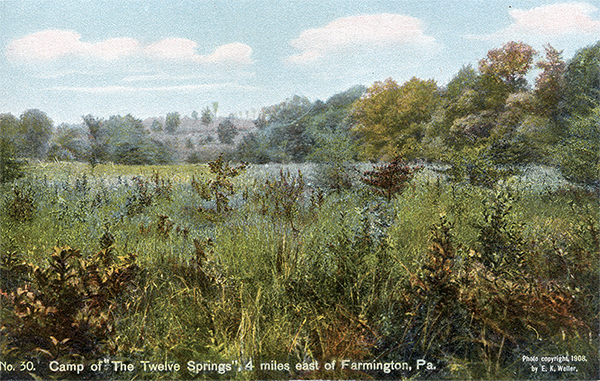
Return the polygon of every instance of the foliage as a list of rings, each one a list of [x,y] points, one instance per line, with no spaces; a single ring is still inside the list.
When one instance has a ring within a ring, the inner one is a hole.
[[[538,53],[530,46],[521,42],[510,41],[506,43],[499,49],[493,49],[488,52],[486,58],[479,61],[479,70],[484,76],[488,76],[502,82],[512,89],[516,89],[524,87],[525,83],[525,76],[533,64],[533,56]]]
[[[150,127],[153,132],[159,132],[163,131],[163,126],[161,122],[157,119],[154,119],[152,122],[151,127]]]
[[[186,164],[156,167],[157,156],[143,156],[155,143],[141,122],[131,116],[83,120],[90,134],[87,140],[72,137],[64,125],[51,141],[59,154],[80,139],[85,155],[98,143],[92,173],[84,163],[47,162],[28,166],[28,177],[14,179],[0,200],[0,323],[0,350],[3,361],[29,360],[96,363],[100,358],[179,363],[181,372],[38,373],[42,378],[155,379],[173,378],[266,379],[536,379],[547,375],[534,374],[521,357],[581,353],[588,361],[576,363],[577,371],[552,374],[555,378],[598,379],[599,282],[598,109],[594,105],[594,46],[581,50],[564,68],[564,95],[552,93],[561,87],[561,54],[548,47],[534,91],[524,85],[529,47],[514,42],[491,52],[480,71],[464,66],[444,89],[416,78],[400,86],[391,80],[368,90],[356,87],[322,102],[297,97],[263,110],[257,121],[260,130],[243,138],[236,156],[263,162],[312,160],[315,164],[264,166],[231,165],[223,154],[208,165]],[[365,182],[358,184],[353,176],[359,155],[368,144],[374,158],[406,150],[409,159],[433,160],[420,170],[402,161],[383,162],[363,174]],[[369,142],[357,122],[355,102],[368,104],[390,139]],[[356,371],[338,366],[341,359],[373,363],[403,360],[413,365],[412,371]],[[255,367],[228,372],[189,372],[184,365],[197,359],[214,364],[247,364],[251,358]],[[6,113],[0,119],[4,139],[17,147],[19,120]],[[296,370],[294,364],[337,360],[336,370]],[[290,363],[290,371],[265,371],[259,363]],[[26,378],[31,375],[11,373],[0,367],[0,378]],[[416,360],[429,360],[435,367],[415,369]],[[108,162],[115,160],[147,164],[133,167]],[[325,194],[314,184],[337,190]],[[592,100],[577,108],[577,99]],[[412,102],[421,99],[428,107]]]
[[[266,179],[261,189],[256,191],[253,198],[258,205],[259,214],[268,215],[275,220],[282,220],[291,226],[293,231],[296,231],[294,224],[302,207],[302,202],[306,188],[306,185],[300,170],[297,176],[291,176],[289,172],[284,173],[281,169],[278,179]]]
[[[476,71],[470,64],[462,67],[459,71],[447,84],[445,89],[444,96],[452,100],[455,100],[461,97],[464,91],[473,88],[477,82],[478,78]]]
[[[274,124],[288,125],[301,119],[311,109],[311,102],[305,97],[301,97],[297,95],[276,105],[263,108],[260,113],[255,123],[259,129],[263,129],[269,125]]]
[[[77,160],[77,159],[81,160],[85,159],[87,147],[84,131],[80,128],[63,124],[57,128],[50,141],[50,147],[47,154],[47,158],[50,159],[66,161]]]
[[[48,142],[52,134],[53,124],[52,120],[48,117],[46,113],[37,109],[29,109],[20,116],[19,123],[19,132],[18,149],[22,156],[37,158],[41,158],[45,155],[48,148]]]
[[[201,120],[202,124],[203,124],[207,126],[211,123],[213,119],[213,115],[208,106],[202,111]]]
[[[233,144],[235,136],[239,133],[236,127],[230,118],[228,118],[221,122],[220,122],[217,128],[217,133],[219,141],[224,144]]]
[[[255,122],[259,132],[245,135],[237,147],[237,157],[242,160],[256,163],[279,162],[302,162],[306,160],[313,160],[321,162],[327,162],[338,153],[337,143],[345,143],[343,149],[349,148],[357,143],[350,133],[352,124],[350,108],[365,90],[362,86],[357,86],[333,96],[325,102],[318,100],[311,104],[309,100],[303,97],[295,96],[279,104],[264,108]],[[352,159],[356,156],[355,152],[350,154]]]
[[[565,75],[565,102],[561,108],[565,114],[586,116],[600,105],[600,41],[592,45],[579,50],[571,60],[567,64]]]
[[[115,312],[125,304],[124,294],[131,288],[138,271],[134,256],[129,255],[117,260],[113,248],[106,248],[87,259],[83,259],[79,250],[66,247],[55,247],[49,258],[47,267],[41,267],[30,264],[25,265],[20,261],[7,261],[3,254],[3,263],[10,265],[2,270],[11,273],[18,271],[23,274],[24,265],[29,270],[23,284],[16,289],[7,289],[0,295],[2,303],[2,338],[4,348],[8,348],[8,352],[3,354],[4,359],[18,357],[35,353],[43,358],[67,361],[74,359],[93,358],[110,349],[109,340],[115,333]]]
[[[32,221],[36,208],[35,200],[32,188],[22,187],[14,187],[12,189],[13,197],[11,198],[7,209],[8,217],[14,221],[19,222],[23,222]]]
[[[391,162],[377,166],[372,170],[364,172],[362,180],[364,183],[374,188],[376,192],[384,196],[389,204],[394,195],[401,194],[404,189],[412,179],[416,171],[421,167],[413,168],[410,165],[403,161],[401,157],[397,156]]]
[[[129,115],[124,116],[115,115],[106,120],[88,115],[83,118],[89,132],[89,151],[87,155],[87,160],[94,168],[98,163],[110,160],[116,163],[135,165],[144,164],[163,164],[171,162],[171,153],[164,143],[149,138],[141,120]]]
[[[572,117],[567,124],[566,140],[558,147],[560,158],[560,166],[561,170],[565,176],[575,182],[585,184],[599,186],[600,178],[600,106],[585,117],[581,116]]]
[[[106,128],[102,119],[98,119],[91,115],[88,115],[83,117],[84,122],[88,129],[90,149],[87,155],[87,160],[93,168],[99,163],[107,159],[109,155],[108,148],[108,141]]]
[[[166,132],[170,133],[174,133],[178,128],[181,122],[181,118],[179,113],[177,112],[171,112],[166,115],[165,125],[164,128]]]
[[[125,204],[127,215],[134,215],[142,212],[158,200],[162,199],[167,200],[171,200],[172,185],[170,181],[160,177],[159,173],[155,171],[149,180],[136,176],[132,178],[133,183],[135,184],[130,196],[126,197]]]
[[[480,186],[492,189],[500,180],[503,180],[514,174],[519,173],[517,169],[509,167],[502,167],[496,166],[492,157],[488,153],[494,153],[494,149],[489,150],[484,147],[479,148],[465,149],[459,153],[446,159],[452,165],[445,172],[454,183],[467,182],[472,185],[476,186]]]
[[[545,115],[557,113],[559,105],[564,96],[565,90],[565,83],[564,78],[566,65],[561,56],[563,51],[558,51],[550,45],[545,45],[545,59],[537,62],[535,66],[543,71],[537,76],[535,84],[536,84],[535,91],[536,97],[540,103],[540,113]]]
[[[411,154],[413,149],[422,137],[423,124],[429,121],[439,101],[439,95],[436,83],[432,80],[422,80],[414,77],[400,86],[390,78],[383,82],[376,82],[361,99],[356,102],[353,114],[357,122],[356,131],[360,133],[363,143],[365,156],[370,159],[377,159],[391,156],[397,151],[406,156]]]
[[[219,174],[236,168],[222,159],[221,165],[173,165],[159,176],[155,168],[99,164],[91,175],[86,165],[58,163],[32,167],[30,181],[16,180],[14,186],[27,186],[36,209],[30,220],[18,222],[8,216],[13,197],[2,199],[1,282],[3,359],[40,359],[40,365],[50,360],[94,363],[104,356],[130,361],[177,362],[183,370],[167,374],[172,378],[313,379],[398,378],[471,379],[532,378],[531,370],[513,359],[544,353],[585,353],[589,362],[577,364],[579,371],[560,374],[582,379],[597,379],[598,276],[598,198],[591,190],[565,182],[550,184],[540,176],[516,176],[486,188],[452,180],[427,167],[416,174],[403,192],[386,204],[378,195],[356,188],[324,194],[309,186],[314,173],[289,167],[270,175],[257,166],[215,185]],[[361,373],[347,369],[296,371],[294,363],[336,359],[370,362],[405,360],[413,365],[413,371],[369,371]],[[213,363],[247,362],[252,357],[255,369],[238,372],[193,374],[183,369],[188,361],[198,359]],[[80,374],[63,372],[61,378],[130,379],[131,374],[105,372]],[[204,195],[214,203],[220,191],[228,200],[216,219],[216,205],[197,208]],[[281,372],[259,370],[259,362],[289,363],[293,369]],[[413,363],[420,358],[432,362],[436,369],[416,370]],[[138,253],[135,263],[117,259],[117,253]],[[53,268],[43,261],[57,244]],[[129,215],[125,206],[129,198],[140,207]],[[136,370],[140,378],[166,377]],[[64,246],[65,241],[72,241],[82,252]],[[40,280],[30,271],[39,265]],[[59,287],[60,276],[69,280]],[[94,274],[106,274],[103,282]],[[52,173],[52,182],[42,179]],[[58,294],[70,296],[56,301]]]
[[[201,182],[192,177],[191,185],[195,192],[201,196],[206,201],[214,200],[215,204],[215,213],[220,214],[230,210],[229,203],[229,197],[235,194],[234,189],[234,185],[231,179],[241,174],[246,169],[247,164],[243,163],[236,167],[231,167],[228,161],[224,160],[222,154],[215,160],[208,163],[210,173],[214,175],[214,179],[210,179],[205,182]]]
[[[2,135],[0,138],[0,184],[4,184],[9,183],[23,175],[23,169],[24,163],[16,158],[14,145],[6,138],[4,136],[3,132],[0,132]]]
[[[264,134],[249,133],[242,138],[236,149],[236,155],[241,160],[251,162],[258,164],[264,164],[271,161],[270,146],[268,141]]]

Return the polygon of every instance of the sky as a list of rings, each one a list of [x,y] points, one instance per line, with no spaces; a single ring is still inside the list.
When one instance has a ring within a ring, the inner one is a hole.
[[[176,111],[185,116],[218,103],[218,116],[233,114],[252,117],[263,107],[279,103],[295,95],[324,100],[355,85],[371,86],[374,82],[392,78],[400,84],[413,77],[435,80],[442,87],[465,65],[476,65],[490,49],[499,48],[508,41],[521,41],[530,45],[543,55],[545,43],[563,51],[563,58],[569,59],[580,49],[600,40],[600,0],[575,2],[523,0],[508,1],[492,0],[345,1],[313,0],[296,1],[222,0],[147,1],[135,0],[0,0],[0,113],[11,113],[17,117],[30,108],[45,111],[57,126],[62,123],[81,123],[82,116],[90,114],[99,117],[130,114],[143,119]]]

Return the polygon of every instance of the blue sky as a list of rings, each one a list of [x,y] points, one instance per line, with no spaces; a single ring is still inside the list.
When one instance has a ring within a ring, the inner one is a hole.
[[[31,107],[45,111],[55,123],[80,123],[82,115],[90,114],[101,117],[129,113],[140,118],[164,115],[175,110],[186,116],[219,101],[219,115],[257,110],[297,94],[323,100],[358,83],[369,86],[375,81],[390,77],[401,83],[415,76],[445,85],[464,64],[476,64],[491,49],[511,40],[524,41],[543,53],[543,44],[550,43],[568,59],[579,49],[600,40],[600,2],[447,0],[393,1],[242,1],[184,1],[90,0],[84,1],[0,0],[0,113],[9,112],[17,116]]]

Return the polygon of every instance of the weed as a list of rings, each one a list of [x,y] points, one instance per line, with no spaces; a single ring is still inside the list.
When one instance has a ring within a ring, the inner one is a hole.
[[[33,190],[30,188],[26,189],[20,188],[13,188],[12,190],[14,195],[8,207],[8,215],[13,221],[22,222],[27,222],[33,219],[36,207]]]
[[[196,193],[204,199],[208,201],[215,200],[215,210],[217,215],[230,210],[229,203],[229,197],[235,194],[233,184],[231,179],[241,174],[247,168],[247,164],[243,163],[236,167],[231,167],[228,162],[223,159],[223,155],[221,155],[215,160],[208,163],[211,174],[214,175],[214,179],[211,179],[207,182],[202,182],[192,178],[191,184]]]
[[[102,349],[106,350],[107,339],[115,333],[114,313],[122,296],[132,285],[137,269],[132,256],[124,257],[120,262],[116,262],[111,248],[104,249],[88,260],[83,259],[78,249],[67,247],[55,247],[49,259],[48,267],[43,268],[28,264],[29,272],[23,286],[2,295],[2,342],[10,351],[2,355],[22,357],[37,353],[44,358],[57,359],[71,359],[98,355]],[[10,270],[15,271],[14,264]]]
[[[254,195],[254,200],[258,205],[260,214],[264,215],[268,215],[275,221],[282,220],[291,227],[293,231],[297,232],[297,228],[294,226],[294,222],[301,210],[306,185],[301,172],[299,170],[297,176],[291,176],[289,172],[284,173],[282,168],[279,174],[279,179],[266,179],[263,186]],[[314,202],[319,202],[317,198]]]
[[[415,172],[422,168],[420,167],[412,168],[399,157],[396,157],[389,163],[377,166],[373,170],[364,172],[362,181],[374,188],[376,192],[384,196],[389,204],[394,195],[402,193],[403,190],[413,177]]]

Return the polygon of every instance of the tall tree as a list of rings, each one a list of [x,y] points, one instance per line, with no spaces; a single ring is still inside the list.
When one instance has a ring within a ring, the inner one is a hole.
[[[107,134],[105,130],[103,121],[101,118],[97,118],[91,115],[87,115],[82,117],[88,129],[88,135],[90,147],[89,153],[86,156],[87,160],[93,168],[98,164],[108,158],[108,144],[106,140],[106,136]]]
[[[364,145],[364,153],[368,159],[378,159],[382,157],[392,158],[398,154],[410,155],[414,146],[422,136],[424,123],[428,122],[439,102],[439,92],[434,80],[422,80],[414,77],[400,86],[390,78],[383,82],[376,82],[361,99],[356,102],[353,114],[357,122],[355,129],[362,137]]]
[[[48,143],[52,133],[53,127],[53,123],[46,113],[37,109],[31,109],[26,111],[21,115],[19,124],[20,126],[20,149],[23,155],[28,157],[41,158],[46,152],[48,148]]]
[[[493,78],[504,83],[513,90],[520,88],[524,88],[526,84],[525,76],[531,68],[533,64],[533,58],[537,52],[530,46],[521,42],[510,41],[502,46],[502,48],[489,50],[486,58],[479,61],[479,69],[482,74]]]
[[[567,66],[565,74],[565,100],[562,112],[566,115],[590,115],[600,104],[600,40],[594,44],[578,51]]]
[[[181,118],[179,113],[177,112],[171,112],[166,115],[165,126],[165,130],[169,133],[174,133],[178,128],[181,122]]]
[[[235,137],[238,133],[236,126],[232,122],[231,118],[227,118],[218,125],[217,130],[218,137],[220,142],[224,144],[233,144]]]
[[[157,119],[154,119],[152,122],[151,127],[150,127],[153,132],[160,132],[163,130],[163,126],[161,122]]]
[[[48,158],[59,160],[71,160],[85,158],[86,152],[84,132],[79,126],[75,127],[63,123],[57,128],[50,141],[50,148],[48,152]]]
[[[564,79],[566,64],[562,58],[562,51],[558,51],[550,45],[545,45],[545,59],[541,59],[536,63],[536,67],[542,70],[536,78],[535,94],[539,104],[539,111],[542,115],[553,116],[558,112],[558,106],[564,96],[565,86]]]
[[[212,122],[213,118],[212,112],[211,112],[209,107],[208,106],[202,111],[201,120],[202,124],[203,124],[207,126]]]

